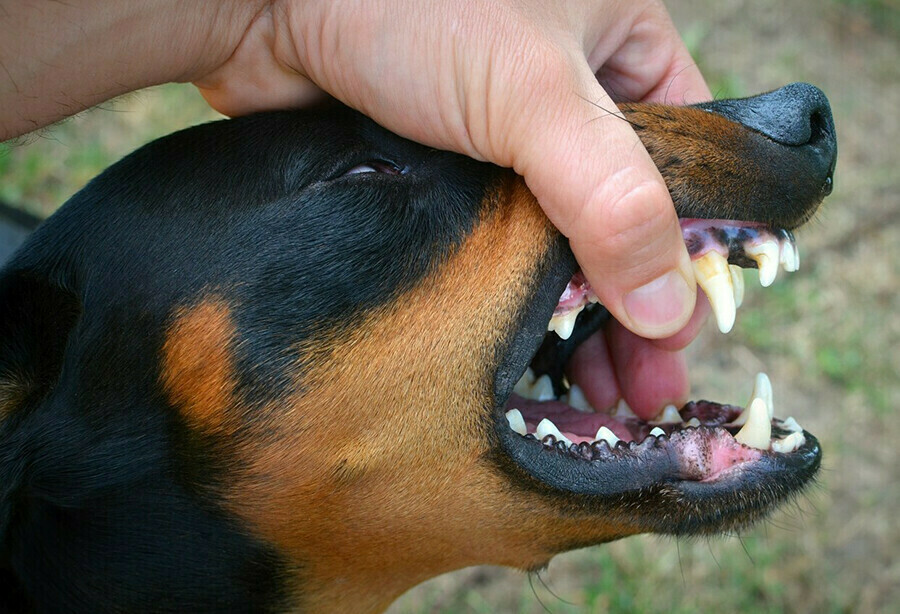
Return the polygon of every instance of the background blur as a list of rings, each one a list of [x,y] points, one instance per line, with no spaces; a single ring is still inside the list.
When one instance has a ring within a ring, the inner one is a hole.
[[[832,104],[840,144],[834,192],[814,222],[797,234],[802,264],[799,273],[784,275],[768,290],[759,289],[755,272],[747,272],[748,292],[734,331],[726,337],[709,328],[691,348],[694,396],[742,404],[747,401],[755,372],[764,370],[772,377],[778,415],[793,415],[822,442],[824,462],[818,487],[761,526],[736,536],[707,540],[681,540],[643,536],[556,557],[540,576],[491,567],[468,569],[436,579],[413,590],[391,608],[393,614],[426,612],[569,613],[592,612],[900,612],[900,415],[900,296],[900,0],[698,0],[669,3],[672,15],[717,97],[743,96],[806,80],[824,89]],[[17,142],[0,144],[0,201],[45,217],[100,170],[144,142],[171,131],[216,117],[189,86],[167,86],[131,95]]]

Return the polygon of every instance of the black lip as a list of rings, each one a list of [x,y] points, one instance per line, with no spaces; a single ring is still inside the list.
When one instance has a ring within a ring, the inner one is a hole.
[[[667,439],[649,441],[631,445],[627,453],[590,461],[548,448],[532,437],[523,437],[510,430],[503,412],[513,388],[544,340],[547,325],[561,293],[578,266],[564,240],[553,247],[530,301],[521,308],[519,323],[499,362],[494,388],[495,406],[492,418],[497,462],[517,485],[564,502],[579,499],[578,505],[603,510],[613,506],[619,508],[627,501],[646,503],[668,501],[669,510],[664,526],[656,514],[642,514],[640,522],[648,531],[678,534],[713,532],[745,524],[763,515],[807,485],[817,472],[821,459],[821,449],[815,437],[805,431],[806,443],[790,455],[764,451],[758,461],[743,464],[741,471],[714,481],[701,481],[683,476],[684,468]]]

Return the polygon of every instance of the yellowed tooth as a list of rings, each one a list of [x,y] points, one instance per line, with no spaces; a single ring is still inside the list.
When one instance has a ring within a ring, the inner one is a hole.
[[[595,436],[595,441],[607,441],[610,447],[614,447],[620,439],[607,427],[601,426],[598,430]]]
[[[801,447],[805,442],[805,437],[802,432],[795,432],[780,440],[772,441],[772,450],[776,452],[785,453],[793,452]]]
[[[548,331],[555,332],[561,338],[565,340],[569,338],[573,332],[576,320],[583,307],[578,307],[562,315],[552,317],[548,325]]]
[[[577,385],[573,384],[570,388],[568,399],[568,405],[579,411],[587,413],[594,413],[594,409],[587,400],[581,388]]]
[[[538,440],[541,440],[548,435],[553,435],[557,441],[563,441],[567,443],[567,445],[573,443],[561,433],[553,422],[549,418],[545,418],[538,424],[535,435]]]
[[[764,400],[757,398],[751,402],[750,406],[744,413],[748,414],[745,425],[741,429],[735,436],[735,440],[747,446],[762,450],[768,450],[770,446],[771,432],[771,423],[768,417],[768,413]]]
[[[799,424],[793,417],[788,417],[781,422],[781,428],[793,432],[802,432],[803,428]]]
[[[675,405],[670,404],[665,406],[661,413],[652,421],[650,421],[650,424],[679,424],[682,420],[680,415]]]
[[[698,418],[694,417],[691,418],[691,419],[687,421],[686,426],[689,427],[696,427],[694,428],[701,426],[701,424]]]
[[[505,415],[511,429],[518,434],[523,436],[527,434],[526,424],[520,411],[514,408],[508,411]]]
[[[731,271],[728,266],[727,259],[716,251],[710,251],[692,262],[693,267],[697,281],[707,296],[716,319],[719,330],[723,333],[729,332],[733,327],[736,315],[736,304]]]
[[[774,281],[777,275],[780,258],[778,242],[772,239],[756,245],[750,245],[745,247],[745,253],[756,261],[759,271],[759,278],[761,286],[766,287],[770,286]]]
[[[732,277],[733,292],[735,301],[736,308],[741,307],[744,298],[745,288],[743,273],[741,268],[736,265],[729,265],[729,269]]]

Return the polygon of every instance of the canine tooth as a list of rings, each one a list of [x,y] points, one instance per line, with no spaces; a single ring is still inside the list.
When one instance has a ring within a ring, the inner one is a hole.
[[[539,401],[546,401],[556,399],[552,382],[548,374],[544,374],[536,380],[531,390],[531,399]]]
[[[532,369],[529,366],[513,388],[513,392],[525,398],[530,398],[531,390],[535,381],[535,375]]]
[[[651,424],[676,424],[681,423],[682,419],[675,405],[669,404],[662,411]]]
[[[686,426],[689,427],[697,427],[701,426],[701,424],[698,418],[694,417],[691,418],[691,419],[687,421]]]
[[[754,387],[747,405],[748,409],[754,400],[761,399],[765,404],[769,420],[774,419],[774,413],[773,392],[770,380],[765,373],[761,372],[755,377]],[[748,418],[748,411],[745,409],[737,419],[732,422],[733,425],[738,426],[744,425]]]
[[[715,251],[710,251],[692,262],[697,282],[708,297],[720,331],[725,334],[732,329],[736,315],[736,303],[732,277],[726,258]]]
[[[649,435],[658,437],[666,435],[665,434],[665,433],[662,429],[658,427],[654,427],[650,432]]]
[[[805,436],[800,432],[795,432],[780,440],[772,441],[772,449],[776,452],[787,453],[795,451],[805,443]]]
[[[587,400],[581,388],[577,385],[572,384],[568,396],[567,404],[577,410],[588,413],[594,413],[594,409]]]
[[[518,434],[523,436],[527,434],[526,424],[520,411],[514,408],[508,411],[505,415],[511,429]]]
[[[803,428],[799,424],[793,417],[788,417],[781,422],[781,428],[793,432],[802,432]]]
[[[568,445],[573,443],[561,433],[553,422],[549,418],[545,418],[538,424],[535,435],[539,441],[548,435],[553,435],[557,441],[564,441]]]
[[[746,423],[734,437],[738,442],[751,447],[762,450],[769,450],[771,434],[771,423],[768,417],[768,412],[764,401],[759,398],[755,398],[751,403],[749,408],[743,412],[748,414]]]
[[[568,312],[562,315],[552,317],[548,325],[548,330],[556,333],[561,338],[565,340],[570,337],[574,329],[576,320],[583,307],[579,307]]]
[[[759,244],[745,247],[745,253],[749,255],[752,259],[756,261],[759,271],[759,278],[761,286],[766,287],[770,286],[774,281],[776,277],[780,258],[779,253],[779,247],[777,242],[773,240],[769,240]]]
[[[595,441],[606,441],[613,448],[620,439],[607,427],[601,426],[598,430],[595,436]]]
[[[745,288],[743,273],[741,268],[736,265],[729,265],[729,269],[731,274],[735,304],[736,308],[741,307],[744,298]]]

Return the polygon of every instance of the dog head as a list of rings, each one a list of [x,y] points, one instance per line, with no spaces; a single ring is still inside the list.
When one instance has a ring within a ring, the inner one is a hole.
[[[537,568],[558,552],[642,532],[698,534],[728,530],[755,520],[803,487],[818,469],[820,450],[809,433],[788,453],[739,443],[740,409],[706,402],[683,407],[680,418],[697,417],[704,425],[670,424],[650,436],[651,424],[636,417],[594,418],[636,441],[572,444],[527,429],[523,437],[508,419],[515,387],[529,366],[542,365],[561,394],[563,366],[575,347],[609,318],[601,306],[586,308],[567,342],[546,329],[578,267],[563,237],[552,227],[521,179],[509,171],[407,142],[343,107],[309,111],[272,113],[201,126],[152,142],[104,172],[43,225],[5,268],[0,281],[0,587],[21,608],[82,604],[86,612],[152,603],[161,611],[216,607],[363,611],[381,608],[412,585],[445,571],[481,563]],[[809,218],[830,188],[835,156],[834,128],[825,98],[811,86],[795,85],[760,97],[680,108],[627,104],[624,110],[667,180],[681,218],[740,220],[738,234],[789,231]],[[738,261],[748,261],[732,235],[723,239]]]

